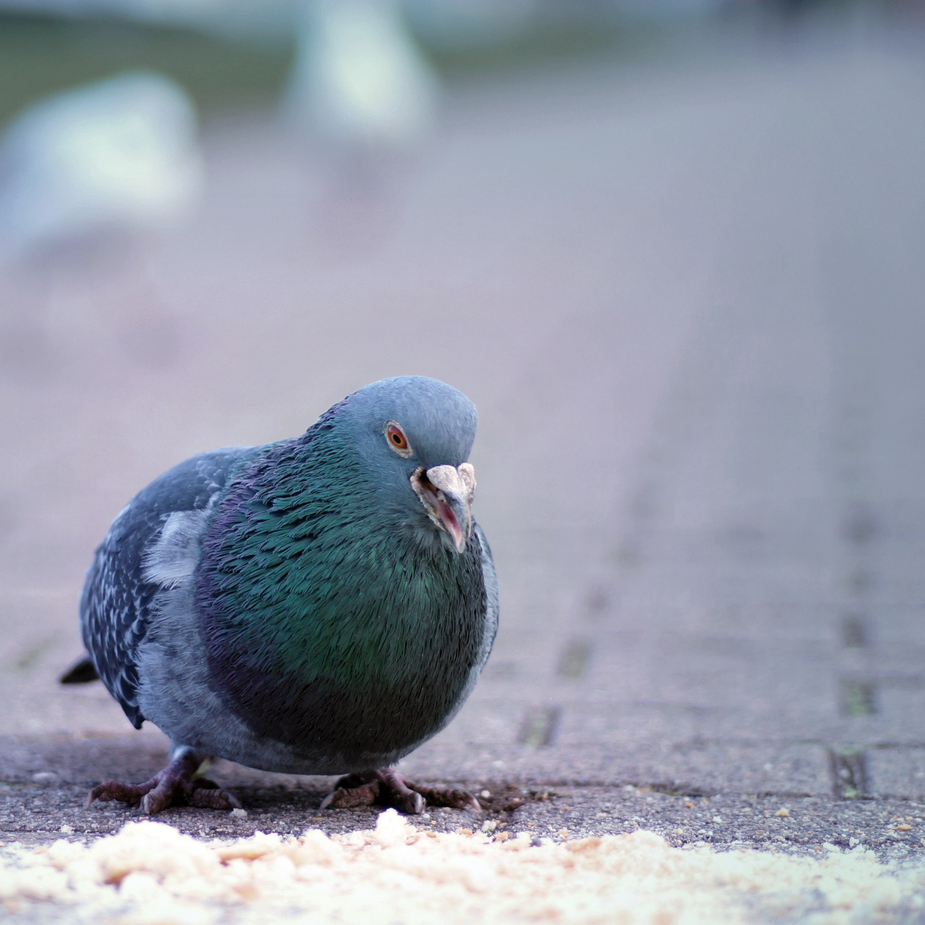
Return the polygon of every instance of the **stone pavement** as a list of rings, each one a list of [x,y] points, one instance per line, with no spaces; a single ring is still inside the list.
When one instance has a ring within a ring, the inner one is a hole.
[[[550,835],[653,827],[675,840],[811,848],[825,841],[913,851],[925,844],[925,319],[925,58],[907,36],[901,47],[885,35],[842,35],[795,48],[729,47],[709,58],[633,67],[602,63],[450,87],[443,131],[415,166],[360,186],[303,157],[262,120],[208,125],[209,188],[199,216],[167,239],[130,242],[9,271],[0,283],[2,463],[0,836],[24,839],[111,831],[132,814],[120,807],[82,808],[81,793],[102,776],[138,777],[159,767],[165,739],[154,729],[135,734],[100,686],[61,690],[54,678],[80,652],[75,603],[92,550],[125,500],[169,465],[199,450],[295,435],[343,394],[382,376],[413,372],[441,377],[467,392],[480,408],[477,515],[493,545],[502,584],[502,632],[479,688],[450,728],[402,762],[407,774],[462,782],[488,793],[489,820]],[[263,775],[223,764],[216,774],[238,789],[251,814],[244,820],[186,809],[169,818],[194,833],[368,827],[369,813],[316,813],[326,781]],[[483,824],[435,812],[433,825]]]

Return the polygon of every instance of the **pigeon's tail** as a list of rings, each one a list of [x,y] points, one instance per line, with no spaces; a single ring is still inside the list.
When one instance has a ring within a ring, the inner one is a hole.
[[[59,683],[64,685],[88,683],[93,681],[100,680],[100,676],[89,656],[84,656],[73,664],[65,673],[60,676]]]

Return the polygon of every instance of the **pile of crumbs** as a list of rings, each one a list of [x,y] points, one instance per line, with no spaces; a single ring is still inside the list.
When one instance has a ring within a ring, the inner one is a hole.
[[[62,840],[41,848],[5,847],[0,852],[0,916],[11,922],[111,922],[120,925],[247,925],[258,922],[353,923],[532,923],[735,923],[798,919],[811,925],[907,919],[925,907],[925,863],[882,863],[863,846],[847,851],[827,845],[819,858],[794,857],[751,850],[714,851],[708,847],[672,848],[661,836],[641,830],[628,834],[535,844],[526,832],[503,840],[484,833],[441,834],[416,828],[391,809],[380,814],[375,830],[331,837],[315,829],[297,837],[261,833],[239,840],[199,841],[161,822],[138,821],[87,846]]]

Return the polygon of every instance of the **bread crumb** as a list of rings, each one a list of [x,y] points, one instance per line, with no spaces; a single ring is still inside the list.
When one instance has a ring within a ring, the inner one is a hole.
[[[742,848],[719,852],[706,844],[674,849],[662,836],[640,829],[630,834],[534,843],[530,832],[498,832],[493,841],[481,832],[442,833],[417,829],[392,809],[379,814],[375,830],[331,837],[314,828],[297,837],[267,833],[229,840],[198,840],[160,821],[131,821],[118,833],[87,845],[61,839],[43,849],[0,847],[0,908],[11,925],[43,921],[111,921],[126,925],[174,923],[248,925],[261,921],[288,921],[294,909],[313,921],[400,921],[407,925],[485,923],[489,925],[530,925],[544,920],[570,925],[600,922],[643,923],[720,922],[732,925],[785,917],[794,921],[846,921],[854,908],[864,916],[890,922],[916,904],[925,874],[925,861],[881,863],[867,847],[844,850],[825,842],[814,859]]]
[[[400,844],[404,844],[415,830],[395,809],[389,808],[379,814],[373,836],[374,841],[384,847],[392,847]]]
[[[791,812],[786,808],[781,808],[773,814],[778,817],[789,817]]]

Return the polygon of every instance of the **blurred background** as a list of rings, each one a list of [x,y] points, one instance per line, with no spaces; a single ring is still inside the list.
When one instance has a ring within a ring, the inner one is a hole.
[[[907,0],[0,0],[0,732],[25,735],[130,733],[126,720],[101,688],[60,690],[54,679],[80,652],[76,602],[93,550],[128,497],[181,458],[222,445],[263,443],[300,433],[335,400],[378,377],[414,373],[439,377],[467,392],[480,409],[477,515],[494,546],[503,585],[503,623],[496,653],[472,703],[431,752],[433,773],[465,773],[567,760],[650,753],[654,776],[669,750],[713,734],[727,743],[774,738],[769,757],[741,759],[770,787],[780,768],[829,788],[820,743],[884,736],[858,724],[892,715],[900,744],[925,705],[920,670],[923,589],[914,552],[921,540],[922,356],[925,195],[925,3]]]

